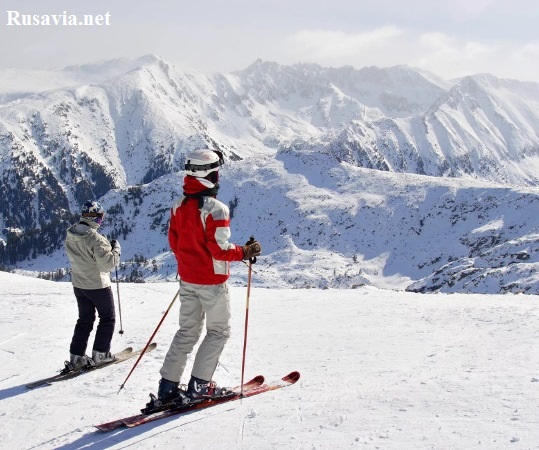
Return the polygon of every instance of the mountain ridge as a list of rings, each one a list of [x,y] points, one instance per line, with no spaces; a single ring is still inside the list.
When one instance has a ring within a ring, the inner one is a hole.
[[[291,192],[299,186],[304,197],[333,200],[344,195],[330,177],[318,172],[317,163],[337,176],[352,180],[361,175],[380,187],[380,193],[369,192],[368,186],[349,181],[359,189],[397,204],[399,198],[377,181],[385,173],[391,174],[391,184],[396,191],[418,190],[416,174],[427,177],[429,185],[452,180],[472,193],[478,184],[526,191],[527,204],[535,206],[539,144],[539,83],[497,79],[490,74],[465,77],[446,89],[405,65],[386,69],[325,68],[315,65],[282,66],[258,60],[246,69],[229,74],[206,74],[178,67],[151,54],[136,61],[102,64],[112,76],[104,81],[44,91],[0,104],[0,144],[2,175],[1,223],[4,246],[0,246],[0,262],[5,268],[37,271],[65,266],[61,248],[64,226],[75,218],[79,205],[88,198],[97,198],[114,213],[108,216],[112,236],[126,239],[126,258],[155,260],[150,272],[140,265],[140,280],[171,276],[174,264],[166,253],[166,215],[170,205],[156,198],[165,197],[170,204],[181,192],[180,174],[186,152],[202,145],[220,149],[226,154],[228,166],[223,170],[223,199],[234,211],[233,227],[247,236],[253,230],[235,223],[236,218],[266,232],[269,267],[264,279],[270,285],[295,285],[325,287],[348,287],[361,283],[385,283],[374,271],[404,264],[406,258],[396,255],[400,232],[381,202],[374,217],[390,228],[381,234],[394,254],[383,263],[365,263],[368,245],[378,248],[377,260],[383,261],[383,248],[373,240],[345,232],[347,226],[377,232],[365,224],[360,213],[350,216],[344,208],[328,211],[323,199],[308,212]],[[458,243],[418,262],[422,269],[405,270],[398,288],[429,289],[452,289],[450,275],[445,283],[427,281],[448,262],[470,257],[471,241],[464,236],[482,225],[478,223],[454,237]],[[497,243],[516,248],[527,241],[529,258],[516,262],[534,268],[535,242],[531,229],[535,221],[530,217],[526,233],[507,232]],[[296,270],[290,277],[284,263],[293,256],[312,263],[316,276]],[[537,291],[537,284],[529,273],[523,285],[513,279],[502,285],[517,284],[507,291]],[[72,73],[90,72],[89,76],[107,78],[95,65],[68,68]],[[412,221],[419,210],[428,217],[418,201],[407,201],[417,209],[405,209],[400,219]],[[330,245],[331,232],[353,241],[353,255],[346,250],[346,242]],[[129,242],[138,244],[143,233],[149,234],[143,250],[128,250]],[[373,207],[350,198],[358,211],[370,212]],[[358,261],[362,261],[374,273],[359,273]],[[249,209],[261,202],[267,206],[261,214]],[[334,266],[334,270],[318,267],[317,258]],[[125,265],[121,275],[133,274],[133,266]],[[481,205],[467,196],[459,201],[469,204]],[[519,216],[515,205],[504,214]],[[258,194],[258,201],[246,194],[251,188]],[[443,269],[454,277],[454,266]],[[431,224],[448,232],[446,224]],[[393,268],[387,277],[401,276]],[[354,268],[353,280],[344,275]],[[45,230],[44,243],[36,243]],[[497,193],[500,203],[507,196]],[[262,214],[270,216],[265,226]],[[300,231],[308,223],[311,231]],[[157,185],[164,195],[154,193]]]

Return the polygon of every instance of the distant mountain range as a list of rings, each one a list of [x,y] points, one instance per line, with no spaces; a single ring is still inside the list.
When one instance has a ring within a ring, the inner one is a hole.
[[[285,66],[259,60],[241,72],[207,74],[179,68],[151,54],[136,60],[127,59],[47,71],[0,70],[0,197],[0,265],[5,270],[29,271],[66,280],[67,261],[62,246],[66,226],[76,219],[81,203],[90,198],[98,198],[108,210],[103,232],[122,241],[124,263],[119,270],[123,279],[140,282],[175,277],[175,263],[167,248],[166,232],[169,207],[182,190],[182,170],[186,152],[204,145],[220,149],[226,154],[220,197],[233,211],[233,242],[243,243],[253,232],[264,246],[264,257],[260,258],[255,282],[266,287],[352,287],[363,284],[421,291],[539,293],[538,263],[539,239],[539,83],[502,80],[486,73],[448,82],[404,66],[388,68],[326,68],[312,64]],[[244,267],[235,266],[233,282],[244,282]]]

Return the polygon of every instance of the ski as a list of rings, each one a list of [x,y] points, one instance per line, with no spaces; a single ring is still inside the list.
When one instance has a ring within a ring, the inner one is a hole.
[[[132,347],[128,347],[123,350],[115,354],[116,358],[114,361],[97,366],[86,366],[77,370],[67,371],[65,369],[61,370],[58,374],[29,383],[25,385],[26,388],[31,389],[46,385],[51,385],[52,383],[66,380],[106,367],[123,362],[141,354],[144,348],[134,351]],[[146,353],[151,351],[156,348],[157,343],[151,343],[146,350]]]
[[[137,414],[132,416],[131,416],[98,425],[94,426],[99,430],[105,432],[113,431],[113,430],[128,426],[123,422],[134,422],[145,418],[151,416],[147,414]],[[243,384],[243,390],[253,388],[262,385],[264,382],[264,376],[258,375],[251,380]],[[241,386],[238,386],[234,388],[231,390],[237,395],[241,390]]]
[[[241,390],[241,386],[233,389],[234,395],[228,396],[221,398],[210,399],[197,403],[185,406],[165,410],[148,415],[140,414],[96,426],[97,429],[104,432],[112,431],[119,428],[126,427],[131,428],[162,419],[173,416],[181,415],[192,411],[204,409],[243,398],[246,398],[292,385],[298,381],[300,377],[299,372],[294,371],[279,380],[269,383],[264,383],[264,379],[261,375],[243,385],[243,395],[240,394]]]
[[[225,397],[221,399],[211,399],[191,405],[163,411],[148,415],[139,419],[127,419],[122,421],[126,427],[131,428],[168,417],[180,415],[191,411],[204,409],[243,398],[249,397],[281,388],[291,385],[298,381],[300,376],[299,372],[292,372],[281,379],[267,384],[261,384],[253,386],[244,387],[243,391],[243,395],[240,395],[240,391],[236,389],[236,395]]]

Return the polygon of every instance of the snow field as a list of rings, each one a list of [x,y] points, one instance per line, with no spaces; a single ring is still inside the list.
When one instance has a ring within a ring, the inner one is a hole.
[[[365,287],[353,290],[281,290],[254,288],[251,292],[245,379],[261,373],[270,381],[298,369],[302,378],[293,387],[141,427],[104,434],[93,429],[94,424],[137,413],[157,387],[160,366],[177,326],[178,304],[174,305],[156,336],[158,348],[143,358],[119,395],[118,390],[132,366],[134,360],[44,388],[26,390],[24,384],[58,371],[68,356],[68,347],[77,313],[70,283],[54,283],[0,272],[0,414],[1,419],[0,440],[4,449],[136,448],[227,449],[238,448],[261,449],[285,448],[302,449],[366,448],[399,449],[499,448],[522,449],[539,448],[539,353],[536,348],[536,334],[539,327],[539,309],[536,296],[513,295],[415,294]],[[169,305],[177,287],[176,283],[120,284],[124,336],[115,333],[113,350],[144,345]],[[246,288],[232,287],[232,335],[213,378],[221,385],[237,385],[241,374]]]

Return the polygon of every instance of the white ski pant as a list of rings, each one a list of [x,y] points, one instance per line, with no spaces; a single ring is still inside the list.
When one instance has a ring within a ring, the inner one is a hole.
[[[227,283],[215,285],[200,285],[180,281],[180,316],[179,321],[180,327],[174,337],[166,356],[160,373],[163,378],[175,382],[180,382],[189,355],[198,341],[202,333],[204,323],[206,319],[206,334],[196,353],[191,375],[206,381],[210,381],[216,368],[221,353],[230,335],[230,301]]]

